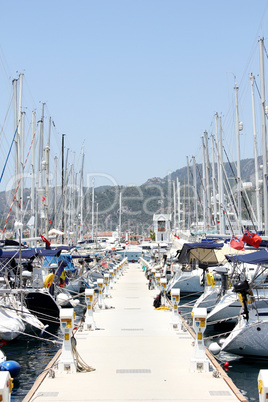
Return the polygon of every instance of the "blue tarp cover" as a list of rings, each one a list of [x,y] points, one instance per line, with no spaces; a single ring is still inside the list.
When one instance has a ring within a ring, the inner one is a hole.
[[[0,258],[5,258],[10,259],[15,258],[19,258],[20,251],[19,249],[13,250],[4,250],[0,249]],[[35,249],[22,249],[21,252],[21,258],[24,259],[29,259],[31,258],[37,254],[37,250]]]
[[[185,243],[184,242],[183,247],[186,247],[190,249],[199,248],[211,248],[209,249],[217,248],[221,248],[223,247],[223,243],[219,243],[207,241],[201,241],[203,242],[193,243]]]
[[[265,250],[260,250],[252,253],[237,255],[226,255],[227,260],[233,262],[242,262],[252,264],[263,264],[268,263],[268,252]]]

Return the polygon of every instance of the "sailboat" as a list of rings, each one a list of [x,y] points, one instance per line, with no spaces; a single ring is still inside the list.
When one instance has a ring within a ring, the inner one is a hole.
[[[222,351],[229,352],[243,356],[253,356],[268,357],[268,339],[267,335],[268,327],[268,291],[267,282],[264,277],[264,282],[256,282],[254,278],[250,284],[247,280],[239,282],[234,285],[235,292],[241,294],[240,298],[242,302],[243,306],[239,315],[237,324],[229,335],[222,344]],[[265,250],[261,250],[254,253],[243,256],[237,256],[236,259],[243,262],[248,261],[257,264],[258,268],[255,274],[256,279],[264,273],[266,278],[266,271],[268,264],[268,252]],[[254,296],[252,291],[254,288]]]

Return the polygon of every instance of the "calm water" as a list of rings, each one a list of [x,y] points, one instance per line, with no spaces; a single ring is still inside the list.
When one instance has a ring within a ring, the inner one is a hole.
[[[257,379],[259,374],[259,369],[268,369],[268,360],[261,360],[240,358],[231,354],[221,353],[216,357],[218,362],[223,366],[225,362],[229,362],[228,376],[232,379],[234,383],[244,396],[250,401],[259,401],[258,388],[258,383]],[[218,336],[207,341],[206,340],[207,347],[210,342],[216,342],[220,338],[222,338],[221,333],[229,331],[233,328],[229,325],[222,325],[220,328],[208,327],[205,334],[205,337],[209,337],[217,334]],[[188,319],[189,324],[191,321],[191,307],[195,301],[195,297],[182,297],[181,300],[182,308],[181,306],[181,314],[183,314],[185,319]],[[184,302],[187,307],[183,307]]]
[[[8,360],[15,360],[20,364],[21,370],[19,377],[14,380],[14,387],[11,396],[11,401],[15,401],[17,402],[22,401],[33,385],[36,379],[41,373],[60,347],[60,345],[51,343],[44,340],[38,340],[25,336],[21,336],[16,339],[5,346],[2,349]],[[59,333],[60,336],[59,326],[53,328],[49,328],[50,332],[55,334]],[[48,339],[53,339],[55,337],[44,335]]]
[[[2,348],[8,360],[15,360],[21,365],[20,377],[14,380],[14,388],[11,397],[11,401],[21,402],[33,385],[36,379],[42,372],[52,358],[61,346],[47,341],[44,339],[55,339],[54,335],[61,337],[61,332],[58,326],[49,327],[48,330],[52,335],[46,335],[43,340],[37,340],[23,335]],[[249,401],[259,401],[257,385],[257,379],[260,369],[268,369],[268,361],[252,360],[237,358],[232,355],[222,353],[218,357],[223,366],[226,361],[230,362],[228,374],[239,389]],[[181,298],[181,314],[190,321],[191,317],[191,308],[194,298]],[[215,333],[210,327],[204,336],[210,336]],[[75,311],[77,315],[76,321],[79,321],[79,309]],[[223,332],[231,328],[223,327],[219,330]],[[81,306],[80,313],[83,310]],[[186,306],[182,305],[186,302]],[[213,341],[217,341],[216,337]]]
[[[8,360],[13,360],[19,363],[21,368],[20,374],[18,378],[14,379],[14,387],[11,396],[11,402],[21,402],[32,387],[36,379],[43,371],[47,365],[61,347],[62,344],[50,342],[50,341],[61,341],[62,335],[59,325],[52,324],[46,329],[50,334],[44,334],[42,339],[37,339],[25,335],[19,336],[19,337],[2,348],[2,350]],[[83,313],[85,304],[83,303],[85,299],[81,299],[79,306],[75,308],[76,316],[75,323],[79,322]],[[35,334],[40,338],[40,334]]]

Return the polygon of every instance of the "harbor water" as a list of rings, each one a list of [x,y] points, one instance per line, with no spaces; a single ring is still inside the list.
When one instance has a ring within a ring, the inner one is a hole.
[[[36,338],[25,335],[20,336],[15,340],[2,347],[2,349],[8,360],[13,360],[18,362],[22,368],[19,377],[14,380],[14,387],[11,396],[11,401],[18,402],[22,401],[28,392],[32,387],[36,379],[43,371],[49,362],[60,348],[60,344],[53,341],[61,339],[61,332],[59,326],[49,326],[48,330],[50,334],[44,334],[42,339],[38,333]],[[217,358],[223,367],[225,362],[229,362],[228,375],[246,398],[250,401],[259,401],[257,379],[260,369],[268,369],[268,361],[239,358],[225,353],[221,353]],[[195,299],[194,297],[181,297],[181,313],[190,324],[191,318],[191,309]],[[218,338],[211,338],[215,332],[209,327],[205,335],[207,338],[207,344],[213,340],[213,342],[220,338],[221,334],[218,329]],[[82,302],[80,309],[76,311],[76,323],[80,320],[83,309]],[[222,334],[229,328],[221,327]]]

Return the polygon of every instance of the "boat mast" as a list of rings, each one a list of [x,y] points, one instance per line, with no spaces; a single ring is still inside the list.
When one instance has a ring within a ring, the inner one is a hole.
[[[180,220],[181,216],[180,203],[180,183],[178,177],[177,178],[177,197],[178,213],[178,228],[180,231],[181,227],[180,227],[181,225],[181,218]]]
[[[214,142],[214,137],[212,133],[211,136],[211,144],[212,162],[212,184],[213,202],[213,216],[212,220],[216,230],[217,230],[217,212],[216,193],[216,186],[215,167],[215,161]]]
[[[55,156],[54,159],[54,171],[55,169],[54,178],[54,228],[57,228],[57,156]]]
[[[260,199],[259,195],[260,191],[259,182],[258,159],[257,139],[256,124],[255,106],[254,85],[255,78],[251,72],[250,78],[251,82],[251,88],[252,106],[252,110],[253,130],[254,150],[255,172],[255,187],[256,199],[257,221],[257,225],[258,231],[262,231],[262,219],[260,211]]]
[[[190,204],[190,173],[189,164],[189,160],[188,156],[186,156],[187,162],[187,202],[188,211],[187,218],[188,216],[187,223],[187,228],[190,229],[190,209],[191,211]]]
[[[201,137],[202,141],[202,145],[203,149],[202,156],[202,172],[203,190],[203,226],[205,232],[207,229],[207,194],[206,190],[207,186],[206,179],[206,156],[205,145],[204,136]]]
[[[48,225],[49,221],[48,217],[49,199],[49,153],[50,149],[49,146],[46,146],[45,150],[46,158],[46,165],[45,163],[46,171],[46,186],[45,204],[44,203],[45,209],[45,237],[48,238]]]
[[[210,228],[212,220],[211,217],[211,199],[210,188],[209,179],[210,175],[209,162],[208,143],[208,135],[207,131],[204,132],[205,148],[205,169],[206,181],[206,185],[205,190],[207,194],[207,223]]]
[[[121,229],[122,221],[122,194],[120,191],[119,196],[119,242],[121,242],[121,235],[122,227]]]
[[[83,239],[83,178],[84,160],[84,144],[82,147],[82,161],[80,179],[80,241],[84,240]]]
[[[62,224],[63,240],[62,238],[63,244],[65,241],[65,229],[64,212],[64,140],[65,134],[62,134],[62,184],[62,204]]]
[[[266,125],[265,102],[265,90],[264,71],[263,44],[264,39],[262,37],[259,41],[260,65],[260,78],[261,100],[261,106],[262,128],[262,138],[263,160],[263,196],[264,218],[264,231],[265,235],[268,235],[268,202],[267,179],[267,142]]]
[[[217,152],[217,161],[218,177],[218,181],[219,203],[219,210],[220,230],[220,234],[224,234],[226,233],[225,210],[224,189],[223,172],[223,156],[222,135],[222,131],[221,116],[220,118],[216,112],[215,116],[216,130]]]
[[[35,176],[35,144],[36,142],[35,138],[36,122],[36,114],[34,110],[32,113],[32,135],[33,141],[32,145],[31,158],[31,219],[34,218],[34,220],[31,224],[30,229],[30,236],[31,238],[36,237],[36,234],[34,229],[35,227],[36,214],[35,211],[35,205],[36,201],[35,192],[36,177]]]
[[[13,88],[14,108],[14,129],[15,133],[17,131],[15,138],[15,187],[17,186],[17,182],[19,179],[19,143],[18,122],[18,116],[17,95],[17,79],[14,79],[12,83],[13,83]],[[15,221],[18,222],[19,220],[19,209],[18,192],[16,192],[16,216]],[[17,227],[15,227],[15,233],[16,237],[18,235],[17,231]]]
[[[173,181],[173,195],[174,211],[174,231],[176,231],[176,219],[177,221],[176,216],[176,194],[175,181]]]
[[[51,125],[51,116],[49,119],[49,120],[48,143],[45,149],[46,160],[45,164],[46,172],[46,184],[45,203],[45,237],[48,238],[48,234],[49,216],[49,161],[50,145]]]
[[[23,75],[24,74],[20,73],[19,78],[19,96],[18,117],[18,175],[17,180],[21,180],[19,187],[19,220],[22,224],[23,202],[23,166],[24,162],[23,157],[24,159],[23,144],[23,122],[24,122],[22,110],[22,101],[23,79]],[[22,235],[22,231],[23,229],[21,227],[21,237]]]
[[[193,179],[194,197],[194,219],[195,229],[197,232],[198,228],[198,216],[197,199],[197,189],[196,172],[196,165],[195,156],[192,156],[193,164]]]
[[[242,186],[241,185],[241,174],[240,153],[240,134],[241,128],[242,130],[241,124],[239,121],[238,98],[238,88],[235,82],[235,99],[236,119],[236,129],[237,149],[237,192],[238,220],[238,234],[241,230],[243,233],[242,220],[241,197]]]
[[[92,241],[94,241],[94,184],[95,180],[93,176],[92,183]]]

